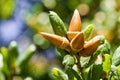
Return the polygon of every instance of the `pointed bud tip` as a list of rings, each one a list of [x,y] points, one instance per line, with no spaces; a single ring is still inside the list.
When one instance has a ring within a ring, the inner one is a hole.
[[[45,36],[50,35],[50,33],[44,32],[39,32],[40,35]]]
[[[74,14],[72,15],[78,15],[81,20],[79,12],[76,8],[74,11]]]
[[[79,14],[79,12],[76,8],[74,11],[75,14]]]
[[[39,32],[39,34],[43,35],[47,33],[45,32]]]
[[[54,35],[46,32],[39,32],[39,34],[43,36],[45,38],[49,40],[50,38],[51,40],[51,35]]]
[[[81,31],[81,19],[79,13],[77,9],[75,9],[75,10],[72,17],[69,27],[68,31]]]
[[[44,32],[40,32],[38,33],[43,36],[47,33]]]
[[[97,40],[90,40],[86,45],[85,43],[84,48],[86,48],[97,45],[98,46],[100,42],[100,39],[95,39]]]
[[[41,35],[43,36],[53,44],[60,48],[65,49],[69,46],[69,41],[64,37],[62,37],[58,35],[44,32],[40,32]]]

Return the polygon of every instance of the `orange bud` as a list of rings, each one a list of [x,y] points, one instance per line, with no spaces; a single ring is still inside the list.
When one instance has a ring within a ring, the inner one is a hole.
[[[51,42],[51,43],[58,47],[63,49],[67,49],[69,46],[69,41],[64,37],[63,37],[53,34],[43,32],[39,33]]]
[[[70,45],[72,50],[76,52],[79,52],[82,48],[83,50],[84,41],[84,37],[83,32],[81,32],[77,33],[77,35],[71,40]]]
[[[79,33],[80,32],[67,32],[67,36],[70,41],[75,37],[75,35]]]
[[[79,13],[77,9],[74,11],[74,13],[70,23],[69,30],[67,31],[81,31],[81,21]]]
[[[81,52],[82,54],[81,55],[85,57],[88,56],[92,55],[96,50],[98,48],[100,41],[100,39],[95,39],[97,40],[91,40],[87,43],[85,44],[83,50]]]

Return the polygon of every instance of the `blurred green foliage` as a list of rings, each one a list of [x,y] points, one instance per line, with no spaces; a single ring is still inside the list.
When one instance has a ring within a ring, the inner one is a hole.
[[[19,57],[20,53],[18,51],[18,47],[16,42],[14,41],[13,40],[10,44],[8,49],[4,47],[1,47],[0,49],[0,53],[1,57],[0,58],[1,62],[0,65],[1,63],[0,70],[1,74],[3,74],[3,78],[5,78],[1,80],[11,80],[15,77],[14,76],[18,75],[22,75],[22,73],[26,65],[24,64],[27,64],[30,59],[34,53],[36,49],[35,45],[30,45],[30,47],[26,50],[22,56],[24,56],[19,59],[20,55]]]
[[[8,19],[12,16],[15,6],[15,1],[17,0],[1,0],[0,3],[0,10],[1,8],[0,17],[3,19]]]

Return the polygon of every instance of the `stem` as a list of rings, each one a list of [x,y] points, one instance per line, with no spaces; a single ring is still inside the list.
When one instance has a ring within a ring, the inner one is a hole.
[[[81,68],[80,57],[82,57],[78,54],[74,55],[76,56],[77,62],[77,67],[79,72],[80,72],[82,79],[83,80],[85,80],[85,76],[83,70],[84,70],[82,66]]]
[[[108,80],[110,80],[112,76],[112,72],[110,71],[108,75],[109,75],[108,78]]]

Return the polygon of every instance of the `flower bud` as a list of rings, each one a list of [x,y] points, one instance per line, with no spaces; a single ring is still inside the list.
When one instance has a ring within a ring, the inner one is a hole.
[[[84,43],[84,47],[82,51],[81,52],[82,54],[81,55],[85,57],[92,55],[96,50],[98,48],[100,41],[100,39],[95,39],[97,40],[91,40],[85,44]]]
[[[42,35],[47,39],[53,44],[58,47],[62,49],[67,49],[69,46],[69,41],[64,37],[63,37],[53,34],[42,32],[41,31],[41,35]]]
[[[80,33],[78,32],[67,32],[67,36],[70,41],[74,38],[77,33]]]
[[[79,13],[77,9],[74,11],[74,13],[70,23],[69,30],[70,32],[73,31],[71,32],[76,31],[80,31],[81,29],[81,21]]]
[[[70,45],[71,49],[76,52],[78,52],[83,48],[84,42],[84,36],[82,32],[80,32],[71,40]]]

